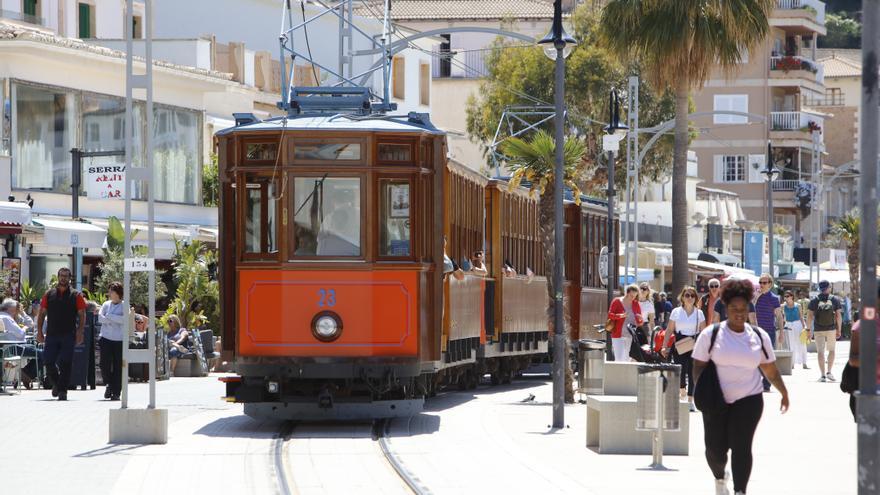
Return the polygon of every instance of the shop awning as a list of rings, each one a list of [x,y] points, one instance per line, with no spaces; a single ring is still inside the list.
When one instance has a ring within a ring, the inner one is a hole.
[[[71,220],[49,219],[39,217],[33,219],[33,223],[43,227],[43,244],[54,246],[59,246],[100,249],[105,244],[106,230],[89,223]]]
[[[707,252],[700,252],[697,260],[726,265],[733,267],[739,267],[742,261],[738,257],[726,254],[713,253]]]
[[[26,203],[8,202],[0,203],[0,234],[18,234],[22,232],[22,226],[30,224],[32,218],[31,213],[31,209]]]
[[[699,260],[692,259],[688,261],[690,271],[697,275],[710,276],[716,276],[751,279],[756,277],[751,271],[722,264]]]

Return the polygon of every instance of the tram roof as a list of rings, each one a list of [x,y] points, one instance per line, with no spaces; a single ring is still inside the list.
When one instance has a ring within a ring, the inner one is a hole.
[[[426,114],[357,116],[343,114],[331,115],[327,114],[317,115],[290,116],[286,119],[279,117],[266,120],[256,120],[219,131],[218,136],[245,131],[279,131],[283,128],[287,131],[338,131],[387,132],[415,132],[441,135],[446,133],[437,128],[431,123]]]

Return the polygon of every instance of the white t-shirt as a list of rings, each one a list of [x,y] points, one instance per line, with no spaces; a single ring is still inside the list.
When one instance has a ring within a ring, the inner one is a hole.
[[[695,336],[699,330],[700,324],[706,320],[702,312],[698,308],[693,308],[692,312],[689,316],[683,306],[675,307],[670,314],[669,320],[675,322],[675,331],[685,336]]]
[[[746,322],[744,332],[737,333],[729,329],[725,320],[720,327],[711,354],[709,348],[713,327],[709,327],[698,336],[692,356],[694,359],[706,362],[710,360],[714,361],[717,369],[720,384],[726,403],[732,403],[745,397],[763,393],[763,385],[758,365],[774,362],[776,358],[769,337],[765,331],[760,333]],[[763,339],[763,347],[767,357],[762,351],[761,339]]]
[[[650,300],[643,301],[639,300],[640,309],[643,320],[643,322],[648,323],[649,321],[649,315],[655,314],[653,301],[649,299]]]

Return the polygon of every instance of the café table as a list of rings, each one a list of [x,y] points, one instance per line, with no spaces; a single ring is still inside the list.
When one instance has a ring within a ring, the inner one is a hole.
[[[8,357],[7,352],[7,347],[15,345],[22,345],[26,344],[26,340],[20,340],[0,339],[0,359],[5,365],[5,359]],[[0,395],[13,395],[5,389],[5,382],[3,379],[2,375],[0,375]],[[19,372],[19,382],[21,379],[20,370]]]

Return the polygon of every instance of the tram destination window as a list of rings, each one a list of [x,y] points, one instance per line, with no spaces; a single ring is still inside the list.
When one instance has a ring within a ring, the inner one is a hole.
[[[378,146],[378,160],[381,162],[412,162],[412,145],[408,143],[380,143]]]
[[[361,161],[361,142],[334,142],[302,141],[298,140],[294,142],[294,160],[299,161]]]
[[[411,245],[410,184],[405,181],[381,181],[380,256],[411,256]]]
[[[361,178],[324,177],[298,177],[294,179],[293,203],[294,213],[294,256],[357,257],[361,256]]]
[[[243,244],[245,253],[254,254],[272,254],[278,251],[276,235],[277,218],[276,211],[276,200],[277,192],[274,184],[269,177],[247,177],[245,185],[244,239]]]

